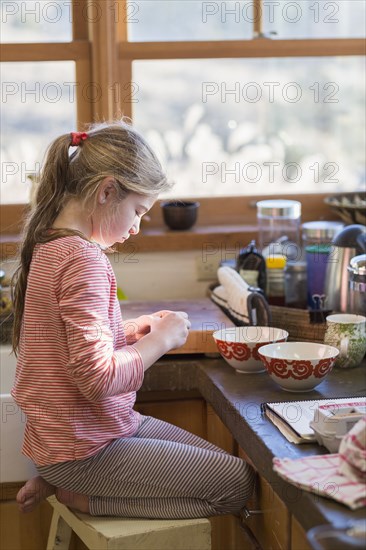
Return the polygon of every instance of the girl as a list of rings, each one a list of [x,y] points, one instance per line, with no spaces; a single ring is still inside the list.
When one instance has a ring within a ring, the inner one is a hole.
[[[54,493],[61,502],[77,510],[95,515],[158,518],[189,518],[239,512],[252,492],[253,472],[246,462],[183,430],[154,418],[143,416],[134,411],[135,393],[143,382],[144,372],[163,354],[184,344],[190,325],[186,312],[161,311],[129,322],[125,332],[116,295],[116,283],[111,265],[103,250],[139,232],[140,219],[151,207],[161,192],[169,188],[157,158],[143,139],[129,124],[120,122],[95,126],[87,133],[71,133],[59,137],[51,145],[42,171],[34,210],[27,224],[19,268],[15,274],[14,304],[15,316],[13,347],[18,356],[16,377],[12,395],[27,416],[23,453],[32,459],[40,475],[27,482],[16,497],[21,512],[31,511],[44,498]]]

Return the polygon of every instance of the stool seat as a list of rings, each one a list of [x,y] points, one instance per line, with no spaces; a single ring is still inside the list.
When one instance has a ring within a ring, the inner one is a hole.
[[[211,525],[209,519],[181,519],[173,520],[137,519],[113,517],[98,517],[73,511],[58,501],[54,495],[47,499],[53,509],[53,515],[48,539],[47,550],[68,550],[73,531],[90,550],[211,550]]]

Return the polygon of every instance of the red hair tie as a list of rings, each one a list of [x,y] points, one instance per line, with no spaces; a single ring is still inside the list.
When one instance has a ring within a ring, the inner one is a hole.
[[[71,146],[79,146],[81,142],[81,141],[85,141],[88,137],[88,134],[84,132],[71,132]]]

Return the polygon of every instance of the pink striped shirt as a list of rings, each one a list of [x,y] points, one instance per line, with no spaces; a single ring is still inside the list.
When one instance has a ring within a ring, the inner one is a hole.
[[[116,295],[116,280],[109,260],[98,246],[74,235],[56,239],[47,243],[36,245],[29,272],[15,383],[11,393],[27,417],[23,449],[23,453],[40,466],[70,460],[77,460],[92,456],[114,439],[133,435],[139,428],[141,417],[133,408],[137,391],[141,386],[144,374],[143,361],[137,349],[127,344],[119,305]]]

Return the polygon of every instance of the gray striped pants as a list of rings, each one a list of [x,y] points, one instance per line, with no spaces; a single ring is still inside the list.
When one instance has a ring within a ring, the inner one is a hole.
[[[63,462],[52,465],[38,467],[39,474],[52,485],[89,496],[89,506],[91,515],[109,515],[126,517],[161,518],[165,519],[207,517],[215,515],[239,513],[252,493],[254,482],[254,471],[244,460],[230,455],[221,449],[194,435],[173,425],[148,416],[142,416],[143,421],[137,433],[132,437],[115,440],[95,455],[84,460]]]

